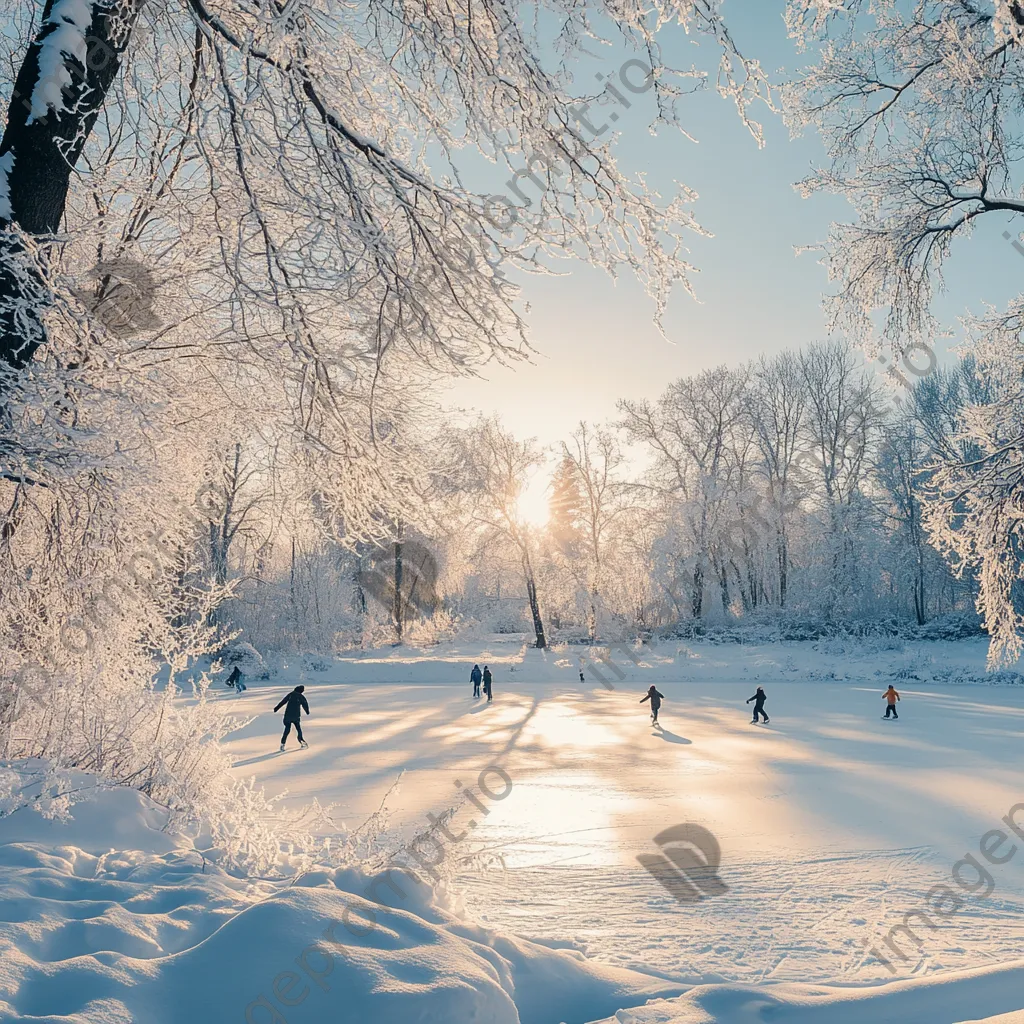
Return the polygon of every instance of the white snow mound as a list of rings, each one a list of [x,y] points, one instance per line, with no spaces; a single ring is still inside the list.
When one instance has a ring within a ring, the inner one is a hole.
[[[383,1024],[559,1024],[582,1024],[626,1006],[681,993],[685,987],[626,970],[589,963],[580,954],[505,937],[459,919],[434,904],[431,890],[403,871],[371,878],[354,869],[312,871],[287,884],[233,878],[207,862],[188,844],[159,830],[164,813],[136,791],[97,788],[71,809],[71,820],[61,824],[25,807],[0,820],[0,1021],[72,1024],[166,1024],[245,1021],[249,1024],[321,1024],[325,1020],[364,1019]]]
[[[779,984],[762,986],[730,985],[700,985],[677,999],[658,1001],[642,1008],[619,1012],[595,1024],[796,1024],[980,1024],[1024,1024],[1024,1010],[982,1020],[969,1020],[980,1008],[1019,1007],[1024,995],[1024,959],[996,966],[890,983],[882,986],[844,987],[819,985]]]

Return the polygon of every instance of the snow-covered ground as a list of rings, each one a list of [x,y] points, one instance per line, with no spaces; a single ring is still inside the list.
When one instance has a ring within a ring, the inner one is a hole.
[[[0,1020],[63,1022],[180,1021],[321,1022],[339,1009],[383,1021],[636,1022],[640,1024],[861,1023],[950,1024],[1012,1013],[998,1024],[1022,1024],[1024,998],[1024,843],[1000,820],[1023,801],[1024,686],[984,682],[984,644],[853,641],[750,645],[674,644],[611,656],[618,669],[596,666],[614,689],[601,685],[588,664],[579,683],[579,649],[539,652],[494,639],[479,644],[341,658],[314,671],[297,662],[238,697],[225,692],[224,709],[258,716],[229,742],[239,777],[252,777],[296,807],[316,796],[352,828],[387,802],[390,825],[394,862],[443,876],[449,886],[440,899],[399,873],[402,896],[378,882],[378,927],[352,930],[329,962],[302,953],[350,906],[357,916],[368,881],[351,872],[312,872],[288,886],[229,877],[145,824],[156,813],[136,794],[104,794],[63,826],[24,810],[0,824],[1,943]],[[720,845],[723,892],[692,902],[679,902],[636,859],[659,854],[655,834],[684,822],[707,829]],[[297,682],[304,683],[313,714],[303,725],[311,748],[277,753],[281,718],[270,709]],[[495,703],[474,702],[467,674],[475,661],[495,672]],[[768,692],[769,725],[752,726],[746,700],[759,682]],[[652,681],[666,697],[658,730],[638,701]],[[902,694],[899,722],[882,721],[882,690],[892,680]],[[925,901],[937,885],[949,887],[944,920]],[[413,840],[452,807],[430,839]],[[907,919],[918,940],[890,930]],[[1024,805],[1013,819],[1024,832]]]

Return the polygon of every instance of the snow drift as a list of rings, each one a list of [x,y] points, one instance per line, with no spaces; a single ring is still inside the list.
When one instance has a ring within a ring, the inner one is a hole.
[[[589,962],[579,954],[502,936],[459,919],[434,903],[432,891],[403,871],[373,879],[354,869],[310,871],[286,884],[237,878],[204,861],[188,843],[163,831],[167,815],[137,791],[96,788],[72,809],[73,820],[63,822],[23,807],[4,819],[0,836],[0,963],[0,1020],[76,1024],[168,1024],[245,1021],[249,1024],[316,1024],[343,1014],[386,1024],[476,1022],[491,1024],[546,1024],[560,1020],[583,1023],[625,1006],[680,993],[685,986]],[[401,910],[385,905],[395,883],[407,894]]]

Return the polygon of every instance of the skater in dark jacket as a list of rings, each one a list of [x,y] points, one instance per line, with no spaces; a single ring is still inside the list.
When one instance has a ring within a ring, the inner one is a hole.
[[[659,692],[654,685],[651,685],[645,697],[641,699],[640,704],[650,700],[651,706],[652,724],[658,724],[658,713],[662,700],[665,700],[664,695]]]
[[[309,707],[306,699],[303,694],[304,686],[298,685],[274,708],[275,712],[286,705],[284,717],[284,731],[282,736],[280,750],[284,751],[286,742],[292,726],[295,726],[297,737],[302,749],[309,745],[304,741],[300,721],[302,709],[309,716]]]
[[[887,700],[887,705],[886,712],[884,716],[887,720],[891,714],[893,718],[898,719],[898,715],[895,703],[901,699],[899,694],[891,684],[888,689],[883,695],[883,699]]]
[[[482,676],[483,684],[483,692],[486,694],[488,703],[492,701],[492,675],[488,666],[485,665]]]
[[[766,695],[762,687],[758,686],[754,695],[745,702],[748,704],[754,701],[753,717],[752,722],[757,724],[759,714],[763,717],[763,721],[767,724],[770,719],[764,711],[764,704],[766,700]]]
[[[470,679],[474,687],[473,696],[478,699],[480,695],[481,673],[479,666],[475,664],[471,672]]]
[[[243,679],[243,676],[238,666],[235,666],[232,671],[226,682],[227,686],[236,688],[236,693],[241,693],[247,689]]]

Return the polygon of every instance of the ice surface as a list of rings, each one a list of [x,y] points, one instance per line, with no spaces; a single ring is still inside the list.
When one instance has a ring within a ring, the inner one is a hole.
[[[1024,795],[1019,773],[1024,687],[962,681],[983,679],[984,644],[669,645],[638,651],[639,666],[611,652],[622,673],[611,689],[578,679],[578,649],[537,652],[492,638],[473,645],[337,659],[323,672],[281,665],[276,676],[224,701],[225,712],[258,715],[230,744],[240,777],[254,774],[273,793],[289,790],[286,802],[333,801],[350,826],[375,810],[400,771],[406,774],[391,801],[391,846],[397,850],[447,809],[454,808],[437,873],[450,881],[440,894],[396,871],[403,898],[354,869],[313,871],[288,883],[232,877],[162,830],[164,813],[134,791],[87,788],[69,824],[23,809],[0,823],[0,1021],[88,1024],[246,1021],[303,1024],[335,1019],[427,1022],[705,1024],[896,1024],[1019,1024],[1024,986],[1024,846],[1009,863],[991,867],[993,890],[912,944],[893,975],[871,952],[935,884],[952,885],[951,871]],[[709,828],[721,843],[723,895],[681,904],[635,861],[662,828],[687,820]],[[313,713],[303,724],[311,749],[278,754],[277,699],[301,680]],[[474,701],[468,675],[474,661],[495,673],[495,704]],[[759,683],[767,689],[770,726],[752,726],[745,700]],[[657,729],[638,700],[652,680],[667,697]],[[902,694],[900,722],[883,722],[881,693],[892,678]]]

